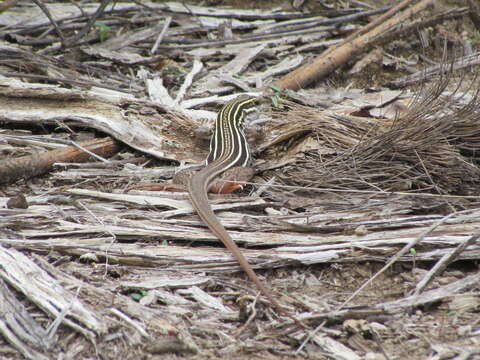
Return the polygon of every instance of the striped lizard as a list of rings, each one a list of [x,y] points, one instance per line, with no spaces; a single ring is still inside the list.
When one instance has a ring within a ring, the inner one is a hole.
[[[266,296],[277,311],[297,321],[276,301],[271,292],[258,277],[247,260],[229,234],[214,213],[208,201],[207,192],[212,181],[227,170],[236,167],[247,166],[251,160],[251,156],[249,146],[243,131],[245,118],[248,113],[254,110],[260,99],[242,95],[227,103],[220,111],[215,122],[213,135],[210,142],[210,151],[206,161],[206,167],[192,175],[188,182],[188,192],[192,205],[200,217],[231,253],[252,282],[256,285],[262,294]]]

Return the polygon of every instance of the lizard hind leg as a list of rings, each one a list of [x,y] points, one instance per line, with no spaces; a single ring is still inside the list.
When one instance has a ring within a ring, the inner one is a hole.
[[[254,169],[251,167],[234,167],[227,170],[223,173],[221,177],[213,181],[209,188],[209,192],[219,194],[228,194],[243,188],[242,182],[248,182],[253,178],[254,174]]]

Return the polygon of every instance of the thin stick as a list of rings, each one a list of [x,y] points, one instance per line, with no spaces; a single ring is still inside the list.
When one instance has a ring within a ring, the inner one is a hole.
[[[165,20],[164,25],[155,42],[151,50],[151,54],[154,55],[157,50],[159,45],[162,41],[165,36],[166,33],[171,24],[172,18],[173,17],[169,16],[165,18]]]
[[[450,218],[454,216],[478,210],[478,208],[456,212],[452,213],[444,217],[435,223],[417,237],[411,241],[400,250],[385,266],[372,277],[368,280],[348,298],[336,309],[337,311],[341,309],[362,291],[377,278],[382,274],[394,263],[401,257],[407,253],[411,248],[419,243],[431,232]]]
[[[8,158],[0,161],[0,184],[8,184],[20,179],[28,179],[46,173],[52,169],[54,163],[61,162],[79,162],[88,160],[94,153],[101,154],[105,156],[110,156],[119,150],[119,144],[109,137],[101,139],[96,139],[78,144],[74,143],[76,146],[69,146],[59,149],[49,151],[39,154],[30,155],[14,158]]]
[[[261,292],[259,292],[255,298],[251,306],[252,310],[252,312],[251,314],[243,326],[235,333],[235,337],[238,337],[246,328],[253,320],[256,317],[257,313],[256,309],[256,305],[261,295]]]
[[[399,11],[406,7],[415,0],[405,0],[393,7],[382,15],[351,34],[340,43],[332,46],[325,50],[320,56],[325,56],[335,49],[344,44],[350,42],[357,37],[371,30],[376,26],[389,19]]]
[[[324,77],[345,63],[369,48],[373,43],[378,44],[380,40],[386,37],[389,30],[395,26],[405,22],[409,18],[417,14],[433,3],[433,0],[422,0],[417,4],[403,11],[393,18],[388,20],[377,26],[370,31],[334,49],[326,56],[319,55],[314,61],[303,66],[289,73],[273,84],[276,86],[283,89],[297,90],[303,88],[314,81]]]
[[[423,278],[417,285],[413,296],[418,296],[433,279],[436,276],[443,272],[448,265],[464,250],[469,246],[475,243],[480,237],[480,232],[476,232],[468,239],[462,243],[457,246],[454,250],[449,253],[445,254],[435,265]]]
[[[102,0],[102,1],[95,13],[91,17],[88,22],[78,34],[70,41],[69,42],[68,46],[73,46],[84,36],[88,33],[95,22],[100,16],[104,11],[110,0]]]
[[[105,163],[110,163],[110,161],[98,155],[84,147],[74,141],[70,141],[70,144],[75,147],[79,149],[88,154],[94,158]]]
[[[304,347],[318,332],[326,323],[326,321],[324,321],[319,325],[318,325],[314,330],[310,332],[306,338],[302,343],[297,349],[295,352],[296,355],[298,355]]]
[[[62,31],[53,17],[48,9],[45,5],[41,0],[34,0],[32,1],[40,7],[40,8],[45,14],[55,29],[61,41],[62,47],[63,48],[67,46],[66,40],[64,36]]]
[[[85,211],[103,227],[104,227],[106,232],[110,234],[112,238],[112,240],[109,244],[105,250],[105,267],[104,278],[106,278],[108,273],[108,264],[109,266],[108,259],[109,259],[108,252],[114,242],[116,242],[117,238],[115,234],[110,230],[108,228],[103,221],[99,218],[85,205],[80,201],[77,201],[77,204],[81,206]]]

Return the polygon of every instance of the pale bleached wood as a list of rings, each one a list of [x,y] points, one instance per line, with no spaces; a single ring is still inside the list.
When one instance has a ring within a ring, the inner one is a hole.
[[[252,31],[253,34],[266,33],[272,33],[276,31],[281,31],[290,26],[301,25],[308,25],[312,24],[319,25],[326,25],[321,23],[327,19],[327,18],[323,16],[315,16],[317,17],[299,18],[278,22],[271,23],[260,26],[256,30]]]
[[[209,239],[217,245],[218,241],[213,235],[206,231],[181,230],[179,227],[159,228],[152,230],[114,226],[68,224],[68,227],[64,227],[55,232],[25,231],[22,235],[28,237],[49,236],[47,240],[19,240],[0,239],[0,243],[22,249],[54,249],[61,252],[78,256],[91,252],[101,259],[108,255],[110,262],[118,262],[126,264],[149,266],[167,266],[171,269],[177,269],[213,272],[239,270],[238,266],[226,249],[221,248],[201,247],[190,248],[172,245],[168,246],[112,243],[111,238],[92,238],[87,239],[77,238],[77,235],[110,232],[118,237],[135,238],[154,238],[188,240],[192,241]],[[299,263],[307,264],[338,262],[352,262],[373,260],[385,261],[404,244],[409,242],[412,238],[387,240],[366,241],[360,246],[355,244],[355,235],[348,238],[344,238],[344,242],[330,245],[311,247],[307,244],[303,247],[297,246],[292,250],[287,247],[265,250],[241,249],[254,268],[277,268]],[[455,236],[451,238],[431,236],[424,240],[429,242],[427,249],[417,248],[415,258],[419,260],[435,260],[449,252],[452,245],[464,241],[468,236]],[[480,257],[480,245],[470,247],[462,253],[460,258],[468,258],[475,259]],[[247,234],[242,232],[246,236],[266,241],[272,234],[258,232]],[[400,261],[413,261],[412,255],[406,255]],[[239,238],[240,232],[231,232],[233,239]],[[295,235],[290,235],[290,242],[295,241]],[[434,250],[426,250],[431,246],[439,248]],[[323,237],[318,236],[316,242],[321,242]],[[53,236],[60,236],[65,238],[54,239]],[[296,239],[303,239],[298,235]]]
[[[196,301],[211,309],[225,313],[233,313],[228,308],[224,306],[220,300],[210,295],[198,287],[196,286],[192,286],[187,289],[179,291],[182,294],[188,294],[192,296]]]
[[[55,165],[62,168],[67,167],[71,167],[64,171],[58,170],[51,174],[52,178],[66,180],[76,180],[80,181],[83,179],[99,177],[105,177],[114,176],[120,178],[126,178],[135,179],[139,181],[146,179],[154,179],[171,178],[174,174],[174,168],[170,167],[143,168],[139,166],[131,165],[127,166],[123,169],[109,169],[105,168],[93,169],[89,168],[77,169],[78,164],[68,163],[56,163]]]
[[[183,333],[183,329],[177,324],[175,320],[171,315],[160,309],[144,306],[133,300],[128,296],[122,295],[115,291],[112,291],[104,287],[98,287],[78,279],[66,273],[59,270],[48,263],[40,256],[34,256],[37,262],[51,274],[63,283],[67,283],[72,287],[81,288],[82,295],[86,297],[92,302],[96,304],[97,314],[102,317],[103,325],[115,328],[119,326],[119,321],[113,321],[111,317],[107,314],[107,310],[112,308],[112,299],[115,299],[114,306],[122,311],[129,317],[141,319],[148,319],[149,323],[149,333],[151,330],[151,335],[149,335],[149,340],[154,342],[159,333],[165,335],[179,332],[188,339],[189,333]],[[144,341],[139,337],[138,342]]]
[[[166,2],[164,3],[148,3],[148,6],[154,9],[166,11],[174,13],[203,16],[216,17],[233,17],[239,19],[247,19],[251,20],[260,19],[281,19],[302,17],[303,13],[299,12],[285,11],[277,11],[273,12],[271,11],[254,9],[256,10],[244,9],[233,9],[208,7],[193,5],[186,5],[180,2]]]
[[[160,77],[156,77],[153,79],[146,79],[145,82],[149,98],[153,102],[154,102],[171,109],[175,109],[176,105],[175,101],[170,95],[166,88],[163,84],[163,79]]]
[[[145,296],[140,299],[139,303],[146,306],[156,302],[158,298],[159,299],[168,306],[172,305],[177,306],[191,305],[193,303],[183,297],[173,294],[169,290],[157,289],[153,290],[149,290]],[[190,310],[185,309],[180,314],[184,314]],[[176,307],[173,312],[176,316],[177,312]],[[170,307],[169,312],[171,312]]]
[[[428,272],[417,284],[413,295],[418,296],[424,289],[433,279],[435,276],[439,276],[446,268],[449,264],[457,258],[459,254],[465,250],[469,246],[474,244],[480,237],[480,232],[477,232],[468,239],[446,254],[437,262],[433,268],[428,271]]]
[[[60,316],[62,312],[66,312],[66,316],[63,321],[66,325],[79,332],[88,338],[93,339],[98,335],[104,334],[107,331],[105,326],[94,310],[84,304],[73,294],[62,286],[59,281],[46,272],[25,255],[12,248],[8,249],[0,246],[0,276],[8,283],[20,292],[27,298],[48,314],[54,318]]]
[[[257,45],[260,43],[270,46],[289,44],[297,42],[303,43],[307,43],[310,41],[316,41],[330,36],[332,31],[336,29],[334,26],[323,26],[310,29],[294,31],[288,31],[280,33],[272,34],[256,35],[240,38],[211,41],[205,41],[187,44],[167,45],[160,46],[161,49],[168,50],[178,48],[187,50],[202,47],[220,47],[232,44],[245,44],[248,46]],[[350,30],[355,30],[356,26],[349,26]]]
[[[244,81],[250,84],[257,84],[258,79],[261,79],[262,82],[273,77],[277,75],[281,75],[293,70],[302,64],[303,60],[303,55],[293,55],[295,56],[290,56],[283,59],[278,63],[270,67],[263,72],[255,74],[251,74],[244,79]]]
[[[357,309],[343,309],[324,313],[306,314],[301,317],[301,321],[322,321],[326,320],[331,321],[341,321],[348,319],[365,318],[369,316],[375,316],[384,313],[390,314],[413,309],[416,307],[438,302],[443,301],[454,296],[458,293],[472,286],[475,286],[480,280],[480,271],[460,279],[439,287],[435,289],[429,290],[419,295],[413,295],[393,301],[381,302]]]
[[[223,102],[221,101],[227,102],[227,98],[216,95],[211,96],[198,98],[193,98],[187,99],[182,101],[181,106],[188,109],[191,108],[201,106],[218,102]]]
[[[435,65],[412,74],[405,76],[400,79],[395,81],[389,82],[385,85],[395,88],[403,88],[414,84],[419,82],[423,82],[427,79],[432,78],[437,75],[451,71],[457,71],[462,68],[467,67],[478,65],[480,61],[480,52],[476,52],[476,53],[465,56],[457,60],[450,66],[446,66],[443,64]]]
[[[29,359],[36,360],[47,360],[50,358],[47,352],[51,346],[52,342],[44,328],[34,319],[22,304],[11,291],[2,279],[0,279],[0,333],[6,341],[7,341],[14,347],[24,356]]]
[[[109,290],[107,286],[99,287],[80,280],[57,269],[43,259],[43,257],[32,255],[41,267],[63,284],[68,284],[69,288],[80,289],[82,297],[87,298],[89,303],[94,303],[97,314],[102,321],[103,326],[114,333],[104,334],[105,336],[114,335],[119,331],[124,332],[129,338],[129,344],[135,346],[139,346],[146,343],[157,343],[159,336],[170,336],[176,334],[179,342],[185,343],[190,348],[198,350],[190,334],[178,320],[175,312],[169,312],[164,309],[152,308],[138,303],[127,296],[122,295],[118,292]],[[140,328],[133,326],[131,319],[140,319],[149,325],[147,329]],[[63,293],[57,293],[56,296],[62,297]],[[124,314],[119,318],[115,317],[119,314]],[[109,357],[104,355],[100,351],[100,356]],[[94,337],[91,341],[95,341]],[[115,316],[111,313],[113,311]]]
[[[213,93],[223,92],[219,88],[221,84],[223,76],[234,76],[243,73],[245,70],[251,63],[264,49],[265,45],[261,44],[253,47],[242,47],[233,59],[224,65],[214,71],[210,71],[206,77],[195,83],[194,94],[202,94],[206,92]]]
[[[284,58],[278,63],[269,67],[268,69],[262,72],[251,73],[242,78],[242,81],[257,88],[261,88],[263,86],[263,82],[277,75],[281,75],[293,70],[302,64],[303,60],[303,55],[294,55],[292,56],[288,56]],[[218,79],[218,84],[208,84],[211,85],[218,85],[215,87],[205,86],[205,90],[207,90],[211,93],[226,93],[234,88],[230,85],[226,85],[220,86],[219,84],[224,82],[221,76]]]
[[[203,16],[198,16],[196,19],[201,28],[206,29],[216,29],[227,21],[229,21],[231,26],[231,30],[242,30],[255,29],[259,27],[264,25],[276,23],[277,22],[271,19],[263,20],[248,20],[250,21],[240,20],[235,18]],[[191,23],[188,19],[186,22],[189,24]],[[183,30],[184,26],[180,29]]]
[[[185,200],[176,200],[166,197],[148,196],[121,194],[100,192],[91,190],[81,189],[69,189],[68,192],[72,194],[97,197],[102,199],[113,200],[140,205],[149,206],[164,206],[174,208],[175,210],[161,212],[161,217],[166,218],[193,213],[193,209],[189,201]],[[237,199],[237,203],[215,205],[211,205],[214,210],[222,210],[240,208],[247,206],[263,205],[266,202],[262,199]]]
[[[9,11],[0,14],[0,25],[4,26],[21,27],[22,29],[26,27],[38,28],[38,27],[51,25],[50,20],[45,16],[40,8],[35,6],[30,6],[26,8],[14,8]],[[85,4],[81,9],[73,4],[56,2],[58,3],[50,3],[48,7],[52,17],[58,22],[64,19],[77,16],[92,16],[97,10],[98,4],[94,3],[90,4]],[[116,7],[117,10],[126,9],[126,5],[131,8],[132,4],[123,3]]]
[[[192,120],[177,113],[172,112],[156,103],[118,97],[113,97],[109,95],[101,96],[99,93],[62,88],[57,86],[40,84],[32,84],[13,79],[7,79],[0,76],[0,97],[1,119],[10,123],[58,124],[62,122],[90,127],[104,132],[136,149],[162,159],[167,158],[192,162],[200,161],[204,157],[194,143],[193,136],[189,138],[185,133],[190,129],[192,133],[197,126]],[[182,138],[182,152],[178,152],[177,142]],[[131,108],[130,112],[123,110],[126,106]],[[131,111],[140,107],[142,111]],[[163,130],[168,127],[168,131]]]
[[[336,212],[327,217],[325,212],[300,216],[275,217],[279,220],[290,221],[302,224],[311,221],[311,233],[296,233],[287,228],[273,227],[264,221],[271,217],[240,217],[236,215],[218,213],[225,226],[230,229],[240,228],[251,232],[231,231],[236,242],[259,246],[277,246],[276,252],[280,257],[284,254],[298,254],[318,252],[349,248],[363,250],[374,246],[378,251],[390,251],[391,247],[404,244],[441,217],[437,215],[423,216],[405,216],[399,215],[377,220],[369,220],[370,214],[361,212],[355,217],[348,217],[353,211]],[[32,204],[28,210],[14,209],[0,209],[0,225],[13,225],[17,217],[43,222],[42,230],[28,229],[22,230],[22,235],[30,238],[49,235],[62,237],[62,232],[75,233],[103,233],[107,227],[119,236],[149,236],[154,237],[160,234],[170,239],[194,241],[196,240],[217,242],[216,238],[206,230],[192,229],[191,225],[200,225],[201,222],[181,219],[169,220],[165,217],[192,214],[188,201],[173,201],[169,198],[153,197],[134,195],[93,192],[81,189],[80,194],[102,197],[108,200],[115,199],[116,203],[95,201],[87,204],[105,226],[100,226],[95,218],[87,216],[82,224],[64,221],[57,216],[78,216],[78,211],[72,198],[69,206],[63,206],[60,214],[56,205],[43,204],[34,197],[28,197],[27,201]],[[449,219],[435,236],[428,236],[423,242],[428,246],[444,248],[458,245],[467,238],[469,231],[473,233],[477,226],[479,211]],[[213,200],[214,208],[220,210],[261,206],[266,203],[261,199],[251,200],[246,198],[232,200],[223,199],[224,204],[217,204]],[[150,212],[149,205],[145,205],[146,209],[133,209],[119,206],[123,202],[126,206],[131,202],[139,204],[164,204],[173,203],[180,209]],[[334,234],[349,229],[353,230],[362,225],[372,230],[361,236],[338,234]],[[275,235],[262,231],[263,228],[275,229]],[[337,222],[335,226],[322,226],[322,222]],[[55,231],[48,231],[48,225],[56,222]],[[0,206],[4,206],[8,198],[0,198]],[[256,220],[253,228],[249,219]],[[303,232],[310,228],[301,228]],[[171,213],[178,210],[178,214]],[[429,256],[434,256],[432,251]]]
[[[162,18],[162,21],[152,26],[147,27],[139,30],[135,29],[135,30],[126,31],[114,37],[110,37],[104,41],[94,45],[90,48],[97,49],[104,49],[108,51],[117,51],[145,40],[149,39],[153,39],[165,26],[167,20]]]
[[[376,308],[391,312],[397,312],[407,308],[412,308],[440,301],[452,296],[457,293],[471,286],[477,285],[480,281],[480,272],[479,272],[466,276],[463,278],[442,286],[438,288],[430,290],[418,295],[414,295],[393,301],[382,303],[375,306]]]
[[[262,94],[259,92],[246,92],[244,93],[238,93],[226,95],[214,95],[205,97],[197,98],[193,98],[186,100],[182,101],[181,105],[185,108],[190,108],[207,105],[212,104],[223,104],[241,95],[259,96]],[[214,114],[216,119],[216,113],[211,112]]]
[[[312,339],[317,345],[331,357],[335,359],[355,360],[359,360],[362,358],[352,350],[338,341],[330,337],[323,334],[317,334]]]
[[[153,289],[166,288],[173,289],[177,288],[188,287],[204,285],[210,281],[207,278],[199,276],[193,276],[188,277],[176,278],[169,277],[153,278],[149,277],[148,280],[142,281],[131,282],[127,281],[121,281],[118,286],[122,289]]]
[[[197,219],[183,219],[178,217],[193,214],[188,200],[170,200],[171,194],[155,196],[116,194],[79,189],[71,189],[77,196],[58,205],[50,202],[55,198],[27,197],[31,205],[28,209],[0,209],[0,228],[11,228],[16,226],[18,219],[36,222],[36,227],[9,233],[0,243],[25,249],[54,249],[64,253],[80,256],[90,252],[100,259],[108,258],[109,262],[148,266],[167,266],[172,269],[215,272],[238,270],[238,266],[212,233]],[[255,268],[275,268],[301,263],[306,265],[319,263],[363,261],[371,260],[384,261],[442,217],[438,215],[403,216],[403,212],[410,204],[399,198],[397,203],[390,195],[386,195],[389,201],[388,216],[372,220],[372,212],[378,206],[383,207],[384,201],[380,199],[371,202],[369,208],[365,202],[358,212],[350,208],[337,212],[322,211],[310,214],[268,217],[239,216],[235,213],[216,212],[222,222],[229,230],[234,240],[239,244],[268,248],[243,251]],[[478,228],[480,210],[473,210],[469,213],[456,215],[448,219],[433,233],[429,234],[416,249],[415,260],[437,260],[468,239]],[[215,210],[226,210],[265,207],[265,200],[243,198],[234,200],[222,199],[223,205],[212,199]],[[142,245],[112,242],[113,235],[116,239],[170,241],[170,246],[160,246],[156,243]],[[480,244],[474,243],[461,254],[462,259],[480,259]],[[209,242],[219,248],[202,246],[193,248],[178,246],[174,242]],[[151,206],[138,204],[156,204],[169,208],[168,204],[178,207],[174,210],[152,211]],[[296,228],[285,226],[290,222],[294,225],[301,224],[300,233],[292,231]],[[368,230],[357,236],[354,230],[362,226]],[[407,254],[399,261],[413,261],[413,255]],[[75,219],[80,217],[81,221],[67,221],[63,219]],[[6,202],[7,198],[0,198],[0,205]]]
[[[163,206],[172,208],[177,209],[186,209],[191,211],[191,204],[187,201],[168,199],[170,198],[162,197],[146,196],[112,193],[108,193],[84,189],[69,189],[68,193],[76,195],[80,195],[92,197],[97,197],[103,199],[115,201],[119,201],[134,204],[140,205],[155,206]]]
[[[256,42],[248,42],[241,44],[231,44],[224,46],[220,47],[204,48],[198,48],[186,51],[186,53],[192,56],[204,59],[214,58],[219,55],[228,56],[235,56],[241,49],[247,45],[253,48],[256,44]],[[259,56],[272,55],[277,54],[281,52],[286,52],[293,49],[295,47],[289,44],[287,45],[279,45],[272,48],[265,48]],[[269,43],[266,44],[269,45]]]
[[[7,140],[9,144],[16,144],[24,146],[28,146],[44,148],[48,150],[52,150],[64,147],[68,145],[64,143],[59,143],[48,141],[54,139],[48,139],[46,136],[44,140],[42,136],[19,136],[3,134],[0,137],[0,138]]]
[[[288,250],[301,252],[303,247],[308,245],[311,251],[330,250],[343,247],[342,243],[348,243],[356,247],[386,245],[403,243],[418,234],[426,227],[442,217],[438,215],[403,216],[401,211],[384,219],[370,220],[371,212],[363,210],[352,216],[356,212],[349,210],[344,211],[311,213],[293,216],[276,216],[276,220],[301,224],[311,224],[309,228],[301,228],[302,234],[295,233],[293,228],[273,226],[267,221],[272,217],[258,216],[244,216],[240,217],[236,214],[218,213],[226,227],[231,229],[238,228],[250,230],[250,233],[233,232],[236,241],[253,245],[272,246],[288,245]],[[188,227],[179,227],[177,238],[181,239],[189,227],[202,222],[178,219],[168,220],[164,216],[176,210],[159,211],[152,212],[148,209],[134,208],[129,208],[128,204],[158,204],[166,206],[170,203],[186,214],[192,214],[188,201],[172,201],[171,194],[160,194],[168,197],[121,194],[92,191],[84,189],[69,189],[73,192],[87,196],[93,196],[98,199],[88,204],[99,218],[105,217],[104,224],[112,225],[111,212],[116,211],[115,215],[124,227],[117,228],[130,233],[129,229],[142,229],[153,235],[155,231],[162,231],[166,228],[172,229],[181,224]],[[0,209],[0,224],[7,225],[21,214],[22,218],[33,218],[44,219],[48,225],[53,220],[61,220],[61,230],[66,231],[83,231],[82,225],[93,230],[99,225],[92,217],[86,219],[84,225],[65,222],[60,218],[52,218],[55,214],[59,215],[54,195],[43,200],[39,197],[27,197],[27,201],[32,204],[28,210]],[[447,220],[445,226],[435,237],[437,245],[442,244],[446,247],[457,245],[466,238],[465,232],[473,231],[477,225],[479,210],[470,214],[466,214]],[[237,198],[233,199],[222,199],[223,204],[218,204],[218,200],[212,200],[215,209],[220,210],[262,207],[268,204],[262,199]],[[361,236],[334,234],[349,229],[353,229],[363,225],[372,230]],[[63,207],[62,212],[66,216],[74,216],[79,211],[74,205],[74,199],[65,198],[65,203],[71,206]],[[190,239],[194,237],[205,239],[215,239],[207,232],[200,232],[187,237]],[[42,231],[26,230],[25,236],[39,236]],[[275,236],[270,235],[261,229],[274,229]],[[5,206],[7,198],[0,198],[0,206]],[[325,226],[321,223],[333,223],[337,224]],[[429,245],[430,236],[424,240]],[[122,202],[126,205],[119,211]],[[277,248],[278,253],[282,253],[282,248]],[[100,202],[101,197],[108,201]],[[47,229],[43,229],[43,233],[48,233]],[[131,220],[132,215],[138,220]],[[400,210],[405,206],[400,204]],[[51,205],[45,202],[52,201]],[[114,199],[115,203],[110,202]]]
[[[133,65],[146,63],[151,62],[155,59],[152,57],[147,57],[139,55],[140,54],[125,51],[109,49],[102,47],[86,47],[79,49],[84,53],[88,55],[103,59],[109,60],[114,62],[126,65]]]
[[[111,310],[110,308],[110,312],[118,317],[126,323],[128,324],[141,334],[143,336],[148,338],[148,334],[143,326],[139,323],[126,315],[117,309],[116,308],[112,308]]]
[[[175,106],[179,106],[180,102],[182,102],[187,92],[187,91],[191,86],[193,82],[193,79],[200,73],[203,68],[203,63],[199,60],[197,58],[193,60],[193,65],[191,70],[185,78],[185,79],[180,88],[175,98]]]

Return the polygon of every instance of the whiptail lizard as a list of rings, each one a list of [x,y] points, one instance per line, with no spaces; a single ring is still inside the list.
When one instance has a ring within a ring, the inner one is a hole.
[[[214,132],[210,144],[210,152],[207,158],[207,166],[192,175],[188,183],[189,196],[194,208],[200,217],[231,253],[252,282],[254,282],[262,294],[266,296],[277,311],[296,321],[276,300],[270,291],[257,276],[249,263],[224,227],[217,218],[208,202],[207,192],[210,185],[215,178],[227,170],[239,166],[246,166],[252,161],[249,146],[243,131],[246,114],[255,109],[259,99],[247,96],[240,96],[227,103],[218,114],[214,127]]]

